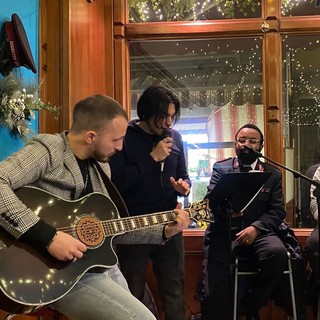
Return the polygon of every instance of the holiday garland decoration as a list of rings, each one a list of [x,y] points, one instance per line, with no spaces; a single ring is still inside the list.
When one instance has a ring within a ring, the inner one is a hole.
[[[17,135],[24,139],[31,133],[28,122],[35,118],[35,111],[46,110],[51,112],[58,118],[61,107],[54,106],[49,103],[44,103],[38,96],[39,84],[30,82],[26,84],[22,78],[11,72],[9,75],[0,79],[0,124],[8,127],[13,135]]]

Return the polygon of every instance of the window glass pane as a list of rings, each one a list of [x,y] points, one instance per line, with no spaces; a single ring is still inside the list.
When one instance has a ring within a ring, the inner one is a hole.
[[[320,1],[318,0],[282,0],[281,3],[281,11],[283,16],[299,16],[316,15],[320,15]]]
[[[287,36],[283,37],[283,73],[284,85],[283,83],[284,129],[286,164],[288,167],[304,174],[310,166],[320,162],[320,129],[319,125],[320,115],[320,79],[319,75],[320,67],[320,35],[298,36]],[[305,187],[305,182],[301,178],[294,181],[294,176],[290,173],[286,173],[287,204],[293,198],[297,216],[296,227],[311,227],[315,225],[309,210],[309,192],[310,186]]]
[[[128,0],[129,10],[129,22],[146,22],[169,21],[184,21],[207,20],[229,19],[236,18],[254,18],[261,17],[261,3],[259,0],[243,1],[215,0],[150,0]]]
[[[248,122],[256,124],[263,130],[262,82],[262,69],[261,54],[262,38],[239,38],[235,39],[229,39],[169,41],[156,41],[130,42],[131,84],[131,117],[136,119],[136,107],[139,97],[146,88],[153,84],[161,84],[174,92],[180,99],[182,108],[180,120],[175,124],[175,128],[182,134],[187,155],[187,164],[189,173],[193,181],[193,188],[189,198],[190,202],[202,199],[205,194],[207,185],[210,178],[213,162],[234,155],[234,136],[239,127]]]

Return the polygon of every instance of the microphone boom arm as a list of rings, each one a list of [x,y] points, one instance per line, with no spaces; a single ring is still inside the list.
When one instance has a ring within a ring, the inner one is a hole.
[[[269,158],[265,156],[260,152],[256,150],[251,147],[250,149],[257,155],[257,157],[266,159],[268,161],[290,172],[293,174],[294,178],[301,178],[308,181],[313,185],[320,188],[320,182],[312,179],[306,176],[295,170],[289,168]]]

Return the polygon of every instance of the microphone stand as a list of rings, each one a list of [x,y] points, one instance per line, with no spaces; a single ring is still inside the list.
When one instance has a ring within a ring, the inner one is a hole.
[[[318,221],[319,221],[319,217],[320,211],[319,213],[320,203],[320,181],[317,181],[310,178],[306,176],[295,170],[293,170],[267,157],[258,151],[251,147],[248,149],[251,149],[259,158],[263,158],[272,163],[292,173],[295,179],[296,178],[301,178],[308,181],[309,182],[316,187],[313,193],[317,200],[318,216],[317,222]],[[320,233],[319,222],[318,223],[318,251],[316,254],[318,257],[318,273],[319,271],[318,277],[319,277],[317,286],[318,296],[318,297],[317,320],[320,320]]]

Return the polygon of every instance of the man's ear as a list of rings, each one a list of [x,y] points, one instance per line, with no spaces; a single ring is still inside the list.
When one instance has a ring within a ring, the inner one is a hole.
[[[92,144],[92,143],[94,140],[96,136],[96,132],[94,131],[87,131],[85,134],[85,139],[86,143],[91,144]]]
[[[258,151],[261,152],[264,146],[263,142],[260,146]]]

